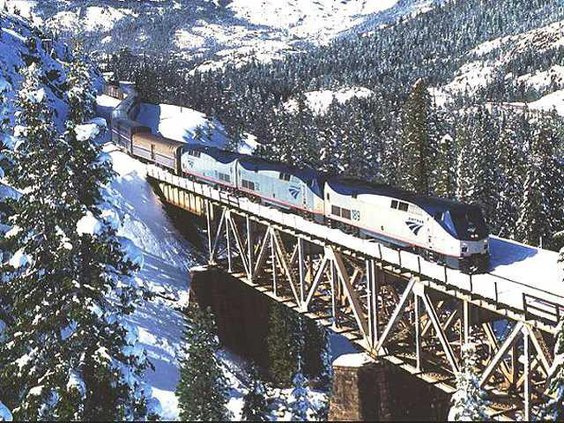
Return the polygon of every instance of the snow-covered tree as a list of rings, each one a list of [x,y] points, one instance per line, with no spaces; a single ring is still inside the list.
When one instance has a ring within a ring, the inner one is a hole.
[[[228,417],[228,411],[226,407],[227,399],[227,382],[216,354],[220,346],[216,333],[215,323],[210,310],[201,310],[197,305],[193,305],[188,310],[184,339],[184,356],[181,360],[180,379],[176,393],[179,399],[180,419],[188,421],[223,421]]]
[[[307,381],[300,369],[299,369],[293,377],[293,387],[289,404],[289,408],[292,415],[292,420],[297,421],[307,421],[312,419],[316,414],[316,409],[309,398],[307,388]]]
[[[96,93],[92,83],[92,74],[80,47],[74,53],[74,60],[67,65],[67,96],[69,107],[69,114],[68,119],[78,124],[82,123],[93,116],[95,112],[96,98]]]
[[[454,141],[451,135],[446,134],[439,140],[434,185],[433,190],[435,195],[445,198],[454,198],[455,190],[456,185],[455,180],[455,168],[453,165],[456,161],[454,146]]]
[[[499,171],[499,178],[498,182],[499,196],[495,211],[495,219],[498,223],[496,232],[501,237],[514,238],[516,224],[518,216],[518,208],[521,200],[526,159],[522,141],[527,138],[528,129],[527,112],[522,113],[504,113],[499,116],[501,130],[496,151],[496,160]]]
[[[495,160],[496,142],[495,138],[494,123],[485,107],[479,107],[475,110],[468,110],[466,116],[459,120],[457,131],[457,141],[459,153],[457,159],[457,199],[465,202],[479,204],[487,221],[491,222],[495,214],[495,208],[498,202],[498,179],[497,166]]]
[[[244,403],[242,411],[242,420],[249,421],[266,421],[268,420],[267,416],[269,412],[268,405],[266,398],[266,392],[265,387],[259,376],[257,369],[253,366],[250,373],[250,385],[248,393],[243,398]]]
[[[540,415],[540,420],[561,421],[564,419],[564,319],[562,319],[557,327],[556,340],[554,351],[554,361],[549,373],[548,391],[550,398],[544,405],[541,410]]]
[[[462,366],[459,372],[456,376],[457,382],[457,389],[451,399],[451,406],[448,417],[448,421],[484,421],[489,419],[486,409],[487,403],[485,397],[485,392],[480,388],[476,368],[477,359],[476,348],[473,343],[468,343],[462,346]]]
[[[149,416],[148,390],[140,378],[147,365],[146,354],[136,343],[136,332],[123,319],[133,311],[140,292],[134,281],[132,273],[138,265],[133,249],[124,252],[121,241],[116,235],[116,224],[112,211],[100,203],[101,196],[100,187],[108,183],[111,175],[110,165],[88,137],[81,137],[82,149],[75,154],[84,155],[81,167],[76,165],[73,147],[78,137],[73,121],[63,136],[58,136],[40,79],[40,71],[33,65],[24,70],[24,81],[18,97],[17,141],[11,156],[13,166],[8,176],[12,185],[23,193],[13,205],[15,212],[9,221],[13,226],[7,237],[12,256],[3,266],[6,283],[2,285],[14,321],[6,329],[7,342],[0,346],[0,392],[17,419],[32,420],[42,419],[91,420],[141,419]]]

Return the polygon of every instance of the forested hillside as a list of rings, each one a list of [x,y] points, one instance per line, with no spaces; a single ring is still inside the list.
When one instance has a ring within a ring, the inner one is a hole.
[[[528,242],[535,245],[556,246],[553,235],[562,225],[561,118],[554,113],[537,111],[534,102],[563,88],[561,68],[564,52],[561,40],[564,5],[551,0],[453,0],[418,15],[403,18],[396,24],[339,38],[329,45],[267,64],[256,61],[245,66],[230,66],[210,72],[181,72],[185,64],[176,60],[150,59],[136,60],[128,55],[115,57],[111,64],[121,77],[134,78],[147,101],[186,105],[218,117],[237,138],[249,132],[265,145],[259,152],[265,156],[290,162],[308,164],[324,171],[391,183],[424,192],[481,204],[494,233]],[[312,97],[326,90],[337,91],[345,89],[362,90],[372,95],[353,95],[342,101],[335,99],[320,112],[311,107]],[[543,110],[550,110],[551,106],[544,101]]]

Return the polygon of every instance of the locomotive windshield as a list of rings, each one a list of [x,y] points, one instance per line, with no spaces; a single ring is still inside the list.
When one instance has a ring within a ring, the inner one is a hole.
[[[469,208],[454,209],[448,210],[443,213],[442,220],[448,231],[458,239],[463,240],[478,240],[486,238],[488,235],[488,230],[480,209],[476,207],[467,207]]]

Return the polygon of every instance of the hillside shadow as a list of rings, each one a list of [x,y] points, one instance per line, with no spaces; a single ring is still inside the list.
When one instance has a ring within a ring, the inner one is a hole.
[[[136,117],[135,120],[140,123],[151,128],[152,133],[156,135],[161,135],[159,130],[159,126],[161,119],[161,108],[159,105],[144,103],[142,103],[140,109],[139,113]]]

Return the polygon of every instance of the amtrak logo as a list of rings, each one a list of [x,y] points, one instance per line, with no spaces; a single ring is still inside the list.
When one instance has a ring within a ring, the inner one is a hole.
[[[299,198],[300,194],[300,187],[292,186],[290,186],[289,189],[289,191],[292,197],[296,200]]]
[[[419,232],[423,226],[423,224],[415,221],[406,221],[406,224],[412,232],[416,235],[418,235]]]

